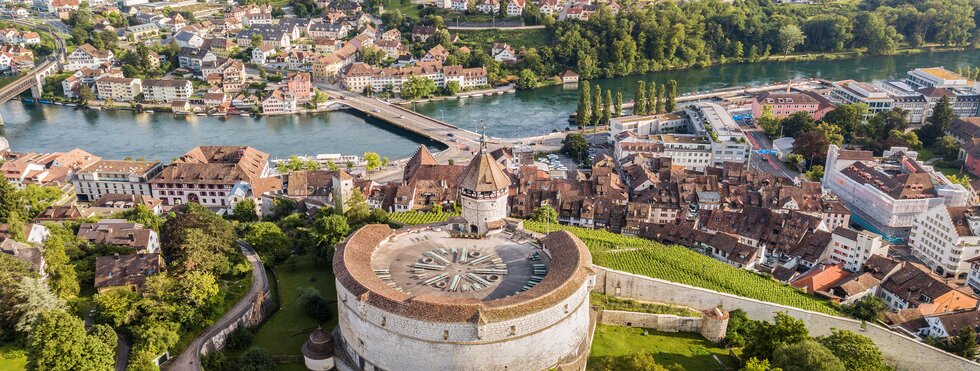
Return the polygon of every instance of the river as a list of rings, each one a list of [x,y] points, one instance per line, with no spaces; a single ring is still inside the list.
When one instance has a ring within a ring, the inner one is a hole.
[[[739,85],[755,86],[793,79],[810,77],[832,80],[854,79],[860,81],[872,81],[903,78],[909,70],[919,67],[944,66],[954,72],[958,66],[977,65],[980,61],[980,49],[959,52],[927,53],[898,56],[881,56],[831,61],[775,62],[748,64],[734,64],[704,68],[650,73],[619,78],[594,80],[589,82],[601,84],[602,89],[613,89],[614,98],[616,91],[622,91],[624,103],[632,99],[636,83],[639,79],[664,83],[671,79],[677,80],[678,94],[710,90]],[[481,120],[487,128],[487,135],[499,137],[522,137],[546,134],[555,130],[564,130],[568,125],[568,115],[576,109],[578,90],[576,86],[556,85],[527,91],[519,91],[515,94],[430,102],[416,105],[417,111],[435,118],[445,117],[446,121],[470,130],[479,128]]]
[[[410,156],[421,142],[434,147],[431,141],[375,120],[345,112],[333,112],[315,115],[222,118],[198,116],[176,117],[168,113],[138,114],[128,111],[96,111],[12,101],[0,106],[0,112],[6,124],[0,131],[17,151],[63,151],[79,147],[106,158],[142,157],[169,161],[196,145],[213,144],[236,144],[253,146],[279,158],[295,154],[341,153],[352,154],[374,151],[394,159]],[[796,78],[813,77],[833,80],[850,79],[865,81],[900,78],[909,70],[918,67],[941,65],[951,69],[980,61],[980,49],[960,52],[932,53],[898,56],[870,57],[833,61],[779,62],[717,66],[708,68],[652,73],[621,78],[596,80],[604,89],[622,90],[625,102],[632,98],[635,82],[640,79],[662,83],[670,79],[678,80],[678,94],[716,89],[736,85],[759,85]],[[567,117],[575,108],[578,92],[574,87],[551,86],[538,89],[496,96],[432,102],[416,105],[419,112],[474,131],[483,122],[489,135],[499,137],[519,137],[544,134],[567,127]]]

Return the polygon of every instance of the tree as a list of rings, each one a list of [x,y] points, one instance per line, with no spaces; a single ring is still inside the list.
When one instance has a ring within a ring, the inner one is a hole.
[[[260,33],[256,32],[252,34],[250,38],[252,47],[255,48],[262,46],[263,42],[263,35]]]
[[[262,348],[253,347],[240,355],[237,364],[237,369],[243,371],[274,371],[278,369],[278,366],[276,362],[269,353],[269,352]]]
[[[139,299],[138,294],[126,288],[117,288],[97,294],[95,300],[98,309],[97,316],[100,322],[108,325],[114,328],[119,328],[122,326],[131,324],[137,315],[136,309],[136,305]]]
[[[244,325],[239,325],[229,333],[225,341],[226,348],[232,350],[242,350],[252,345],[254,337],[254,333]]]
[[[603,125],[608,125],[610,120],[612,116],[613,105],[612,100],[612,95],[611,90],[606,89],[605,94],[605,98],[603,103],[603,107],[604,106],[600,123]]]
[[[851,317],[865,321],[873,322],[883,318],[882,315],[888,308],[888,307],[884,300],[879,297],[873,295],[869,295],[852,304],[843,306],[842,311]]]
[[[646,108],[649,114],[655,114],[660,113],[656,110],[657,104],[657,97],[656,93],[659,85],[654,82],[650,82],[647,87],[647,91],[646,96],[647,99]]]
[[[132,330],[134,337],[134,351],[138,353],[146,353],[152,359],[175,346],[179,340],[179,332],[180,327],[177,323],[165,321],[153,321],[139,326],[135,326]]]
[[[381,158],[379,154],[375,152],[366,152],[362,155],[366,163],[364,168],[369,172],[380,167],[381,165]]]
[[[232,219],[237,221],[246,223],[255,222],[259,220],[256,210],[256,204],[251,198],[247,198],[235,204],[232,214]]]
[[[862,371],[885,371],[891,369],[886,364],[881,352],[871,339],[846,330],[831,329],[831,335],[817,338],[817,340],[828,349],[843,363],[847,370]],[[976,344],[975,337],[973,343]]]
[[[312,287],[302,287],[298,289],[297,302],[297,306],[301,308],[312,318],[319,323],[323,323],[329,320],[330,315],[329,311],[330,303],[319,291]]]
[[[587,125],[592,114],[591,103],[592,101],[590,93],[590,86],[587,81],[582,83],[582,86],[576,112],[576,117],[579,127],[583,127]]]
[[[838,145],[842,144],[844,140],[844,136],[841,132],[841,128],[838,126],[829,124],[825,122],[819,122],[814,129],[814,130],[822,135],[826,142],[833,144]]]
[[[860,102],[856,104],[841,104],[823,116],[822,121],[836,126],[840,127],[844,135],[844,139],[847,141],[853,140],[853,135],[863,120],[864,115],[868,112],[868,106]]]
[[[450,81],[446,83],[446,85],[445,89],[446,95],[454,96],[460,92],[461,90],[461,86],[460,88],[459,82],[454,80],[455,81]]]
[[[580,162],[590,146],[582,134],[574,133],[567,135],[562,142],[561,152],[574,159]]]
[[[70,244],[75,242],[75,237],[69,229],[59,225],[53,225],[49,227],[50,234],[43,244],[44,248],[42,253],[45,261],[45,270],[48,275],[49,286],[54,293],[61,299],[69,299],[76,296],[80,291],[80,287],[77,274],[75,269],[75,265],[70,262],[68,254],[68,248]],[[70,246],[74,249],[76,246]]]
[[[673,112],[676,108],[677,82],[674,80],[668,80],[664,101],[664,108],[665,112]]]
[[[780,125],[782,128],[782,134],[786,137],[794,137],[799,141],[798,135],[807,132],[812,131],[814,127],[814,120],[807,111],[799,111],[788,116],[780,121]]]
[[[556,210],[548,205],[542,205],[535,209],[532,214],[531,219],[537,222],[552,223],[557,223],[557,218],[558,216]]]
[[[68,370],[100,370],[113,369],[115,362],[115,350],[117,341],[115,333],[109,328],[103,325],[94,326],[91,333],[86,333],[84,324],[82,320],[62,310],[50,310],[41,315],[34,330],[29,334],[27,344],[27,370],[51,370],[55,371]]]
[[[980,352],[980,348],[976,340],[977,334],[974,328],[970,327],[965,327],[958,332],[955,336],[948,338],[946,350],[952,353],[971,360],[976,358]]]
[[[804,340],[799,342],[781,344],[774,350],[772,361],[773,366],[779,367],[786,371],[842,371],[846,370],[844,365],[832,352],[819,342],[812,340]]]
[[[776,348],[783,344],[794,344],[809,339],[807,327],[803,321],[794,318],[784,313],[779,312],[772,323],[765,321],[756,323],[748,337],[750,340],[744,349],[743,353],[747,358],[755,357],[761,359],[771,359]],[[774,363],[775,366],[784,367],[780,364]]]
[[[426,77],[416,75],[409,78],[410,79],[402,84],[400,94],[403,99],[410,100],[427,97],[435,93],[436,87],[435,82]]]
[[[666,86],[664,84],[660,84],[657,88],[656,96],[655,101],[656,105],[651,110],[656,113],[663,113],[665,109],[664,107],[665,105]]]
[[[4,177],[0,177],[0,222],[7,222],[11,214],[15,213],[19,215],[25,210],[26,204],[24,199],[20,191]]]
[[[603,95],[601,87],[597,84],[596,86],[594,97],[593,108],[593,116],[590,121],[593,126],[599,125],[604,114],[603,101]]]
[[[623,97],[621,91],[617,91],[615,99],[613,116],[618,117],[622,116]]]
[[[12,306],[18,317],[16,324],[16,329],[21,332],[29,334],[34,330],[37,322],[45,313],[64,309],[64,302],[57,298],[42,281],[36,278],[26,277],[22,277],[17,287],[14,297],[18,303]]]
[[[87,105],[88,102],[96,100],[97,98],[92,89],[86,84],[81,84],[78,89],[78,97],[80,105]]]
[[[919,139],[927,146],[933,145],[937,139],[943,135],[949,127],[952,121],[955,116],[948,97],[942,96],[933,109],[933,113],[927,120],[927,124],[920,128],[917,132]]]
[[[318,247],[324,257],[331,258],[333,252],[332,247],[344,239],[351,229],[344,217],[340,215],[331,215],[318,218],[313,222],[311,230],[311,237]]]
[[[162,223],[161,218],[146,206],[142,204],[138,204],[134,208],[124,211],[119,214],[119,218],[141,224],[147,228],[158,231]]]
[[[387,57],[387,54],[382,50],[376,47],[372,46],[366,46],[360,50],[358,55],[360,61],[368,64],[374,66],[380,65]]]
[[[742,368],[742,371],[782,371],[782,369],[778,367],[774,367],[770,366],[769,360],[765,359],[761,360],[753,357],[746,361],[745,367]]]
[[[266,261],[276,262],[284,260],[289,254],[292,249],[291,241],[281,229],[275,223],[269,222],[257,222],[247,226],[247,231],[242,239],[256,250]]]
[[[633,113],[636,115],[646,115],[647,111],[646,107],[647,103],[645,81],[639,80],[637,83],[636,89],[634,94],[634,98]]]
[[[901,37],[897,32],[894,27],[890,26],[879,16],[875,13],[871,12],[863,12],[855,18],[855,42],[860,45],[867,47],[869,54],[878,55],[882,55],[893,54],[897,48]]]
[[[538,79],[534,72],[534,71],[525,68],[521,70],[519,74],[519,78],[516,84],[517,89],[522,90],[527,90],[535,88],[538,84]]]
[[[950,135],[943,135],[936,140],[933,146],[939,154],[941,154],[945,160],[950,161],[956,160],[959,154],[960,144],[956,139],[956,138]]]
[[[825,169],[824,165],[818,165],[812,164],[810,170],[803,174],[804,178],[810,181],[820,181],[824,175]]]
[[[779,51],[783,54],[788,54],[794,51],[796,47],[804,42],[806,37],[800,28],[793,24],[788,24],[781,27],[778,33],[776,40]]]
[[[801,155],[807,161],[809,166],[815,163],[823,163],[827,153],[828,147],[830,144],[823,133],[813,130],[798,136],[793,149],[793,153]]]

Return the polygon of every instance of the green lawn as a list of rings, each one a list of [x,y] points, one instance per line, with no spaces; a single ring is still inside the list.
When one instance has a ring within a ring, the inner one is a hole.
[[[552,44],[552,34],[550,30],[543,29],[499,30],[455,30],[451,32],[459,35],[462,44],[472,48],[485,49],[489,52],[488,48],[495,42],[501,42],[509,44],[517,50],[527,47],[538,47]]]
[[[0,370],[8,370],[12,371],[17,370],[25,370],[27,361],[26,356],[23,352],[23,349],[11,343],[0,345]]]
[[[594,370],[594,363],[602,357],[610,356],[615,357],[627,355],[631,353],[651,353],[659,364],[666,366],[677,364],[686,370],[714,370],[725,369],[715,359],[715,355],[730,368],[734,369],[737,361],[728,355],[728,350],[703,338],[699,335],[694,333],[669,333],[646,329],[597,325],[594,336],[589,362],[589,368]]]
[[[298,289],[305,286],[312,286],[318,290],[330,300],[336,300],[336,291],[334,278],[329,261],[319,257],[318,266],[314,266],[313,258],[309,255],[291,257],[286,261],[273,268],[277,281],[275,286],[279,293],[280,302],[280,309],[259,328],[255,336],[253,345],[259,347],[267,349],[272,355],[301,355],[301,348],[317,325],[314,320],[305,314],[296,304]],[[331,310],[332,319],[327,323],[323,324],[323,328],[329,331],[336,326],[336,305]]]
[[[418,8],[418,4],[412,4],[410,1],[404,4],[398,0],[384,0],[380,3],[384,6],[385,12],[390,12],[396,10],[400,10],[401,14],[404,16],[418,17],[420,9]]]
[[[614,310],[645,313],[660,314],[671,314],[684,317],[701,317],[702,313],[683,306],[678,306],[656,303],[642,302],[634,300],[621,298],[600,293],[592,292],[590,296],[590,305],[601,307],[606,310]]]

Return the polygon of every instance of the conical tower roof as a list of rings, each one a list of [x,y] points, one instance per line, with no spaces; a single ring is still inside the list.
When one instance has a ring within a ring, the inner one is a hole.
[[[458,183],[460,188],[478,192],[489,192],[496,191],[508,188],[511,184],[510,178],[498,162],[496,162],[491,155],[481,150],[470,162],[459,176]]]

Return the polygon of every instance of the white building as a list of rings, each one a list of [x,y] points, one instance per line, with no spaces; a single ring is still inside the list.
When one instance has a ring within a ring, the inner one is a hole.
[[[888,248],[889,244],[885,243],[880,235],[866,231],[858,231],[845,227],[837,227],[833,231],[830,243],[831,253],[830,259],[835,264],[843,264],[844,269],[852,272],[856,272],[860,271],[864,263],[873,255],[887,256]]]
[[[108,50],[98,50],[89,44],[85,44],[76,48],[73,52],[68,55],[67,60],[62,69],[66,71],[76,71],[84,67],[95,69],[105,63],[113,63],[114,59],[114,55],[112,51]]]
[[[153,195],[148,181],[162,171],[161,162],[102,160],[78,171],[72,182],[79,201],[94,201],[107,194],[143,195],[148,196]]]
[[[969,260],[980,255],[980,207],[947,207],[943,205],[937,205],[926,212],[919,214],[916,218],[910,234],[909,242],[913,255],[938,274],[945,276],[959,277],[968,273],[970,269]]]
[[[148,101],[168,103],[177,100],[188,100],[194,93],[193,85],[189,80],[171,79],[148,79],[143,82],[142,88],[144,100]]]
[[[364,63],[356,63],[349,68],[344,75],[342,82],[345,89],[352,91],[361,92],[368,88],[375,92],[379,92],[389,89],[394,92],[399,92],[403,83],[415,76],[427,78],[433,81],[437,88],[444,88],[449,81],[456,81],[462,89],[469,89],[481,86],[487,85],[487,74],[485,68],[464,68],[458,65],[450,66],[444,66],[439,62],[421,62],[412,67],[392,68],[374,68]]]
[[[288,113],[295,112],[297,108],[297,103],[296,96],[290,92],[285,92],[281,89],[275,89],[268,97],[261,102],[263,113],[272,114]]]
[[[142,91],[142,81],[138,78],[112,77],[101,77],[96,82],[96,91],[97,97],[101,100],[111,99],[115,101],[133,101]]]
[[[907,238],[918,215],[940,205],[957,207],[966,205],[973,196],[962,185],[952,182],[941,173],[916,160],[917,153],[901,147],[893,147],[878,159],[869,151],[844,150],[830,144],[822,183],[824,188],[836,195],[853,212],[852,219],[873,231],[898,240]]]

